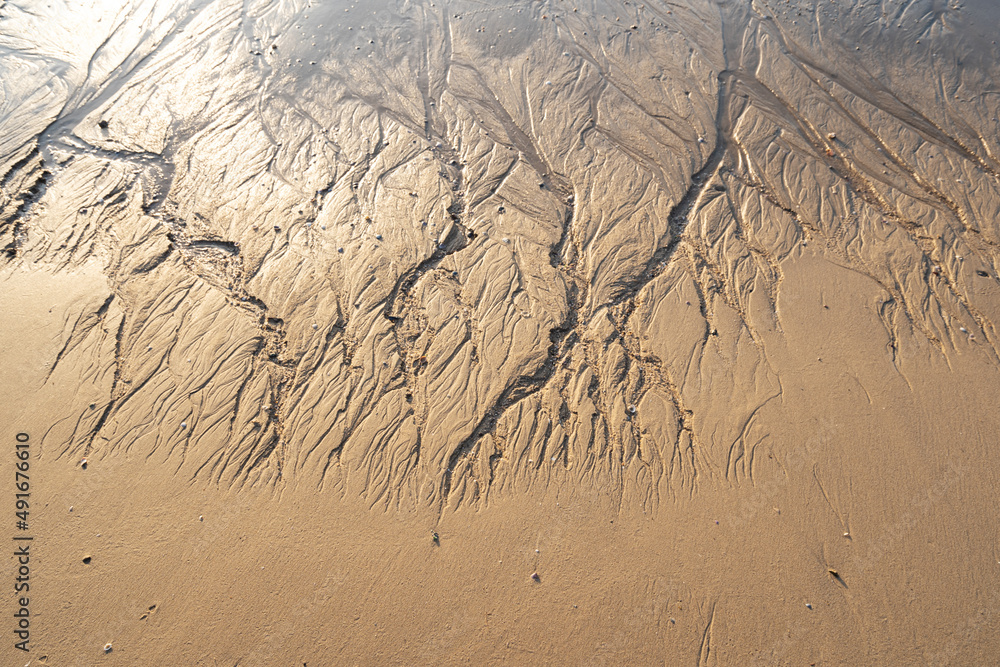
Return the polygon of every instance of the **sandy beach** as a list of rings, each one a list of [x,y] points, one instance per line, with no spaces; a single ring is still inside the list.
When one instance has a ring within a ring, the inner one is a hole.
[[[8,509],[2,663],[12,665],[648,665],[991,665],[1000,653],[1000,544],[997,537],[1000,415],[1000,7],[988,0],[389,1],[21,0],[0,4],[0,395]]]

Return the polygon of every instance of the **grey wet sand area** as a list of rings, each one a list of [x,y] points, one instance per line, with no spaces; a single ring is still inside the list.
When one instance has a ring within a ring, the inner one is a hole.
[[[996,509],[1000,318],[1000,10],[988,1],[814,2],[139,2],[126,3],[7,2],[0,7],[0,293],[5,455],[15,465],[14,434],[31,434],[31,653],[2,645],[15,664],[82,665],[466,664],[990,664],[1000,649]],[[8,534],[15,537],[13,472]]]

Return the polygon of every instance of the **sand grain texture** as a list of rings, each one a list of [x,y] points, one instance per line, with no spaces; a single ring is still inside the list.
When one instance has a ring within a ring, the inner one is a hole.
[[[119,5],[29,2],[0,4],[0,288],[5,450],[13,466],[14,433],[29,432],[32,445],[32,653],[0,650],[30,665],[625,664],[989,664],[999,652],[996,507],[1000,320],[1000,12],[987,0],[572,2],[262,2],[133,0]]]

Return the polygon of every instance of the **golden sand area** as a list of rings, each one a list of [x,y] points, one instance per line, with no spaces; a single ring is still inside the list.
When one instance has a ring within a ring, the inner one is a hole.
[[[1000,6],[989,0],[370,1],[264,0],[21,0],[0,4],[0,400],[7,465],[26,475],[8,483],[8,538],[31,544],[30,591],[14,590],[19,564],[11,548],[1,663],[14,665],[681,664],[714,665],[989,665],[1000,655],[997,518],[1000,363]]]

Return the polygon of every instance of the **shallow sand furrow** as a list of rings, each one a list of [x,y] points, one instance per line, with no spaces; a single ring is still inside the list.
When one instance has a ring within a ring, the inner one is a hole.
[[[905,379],[920,335],[946,363],[974,348],[996,359],[998,193],[990,100],[968,92],[990,77],[989,61],[962,51],[962,66],[919,70],[928,55],[899,45],[920,39],[930,49],[959,48],[945,26],[962,18],[953,8],[885,16],[862,1],[827,7],[772,2],[635,6],[595,1],[579,12],[554,6],[440,7],[379,3],[371,21],[331,7],[200,4],[127,12],[74,53],[62,107],[5,159],[2,233],[12,267],[38,263],[63,272],[83,263],[100,263],[110,289],[95,309],[67,321],[45,382],[71,372],[109,379],[99,408],[74,402],[71,452],[157,451],[188,474],[235,486],[305,482],[365,495],[376,505],[484,506],[491,490],[608,480],[624,512],[633,501],[647,510],[712,480],[755,485],[758,440],[748,431],[781,401],[780,358],[790,343],[783,311],[802,287],[797,268],[814,262],[873,290],[871,311],[889,368]],[[884,41],[871,53],[850,47],[874,32]],[[4,126],[29,128],[28,118],[5,110]],[[96,353],[110,325],[115,349]],[[142,36],[128,22],[156,27]]]

